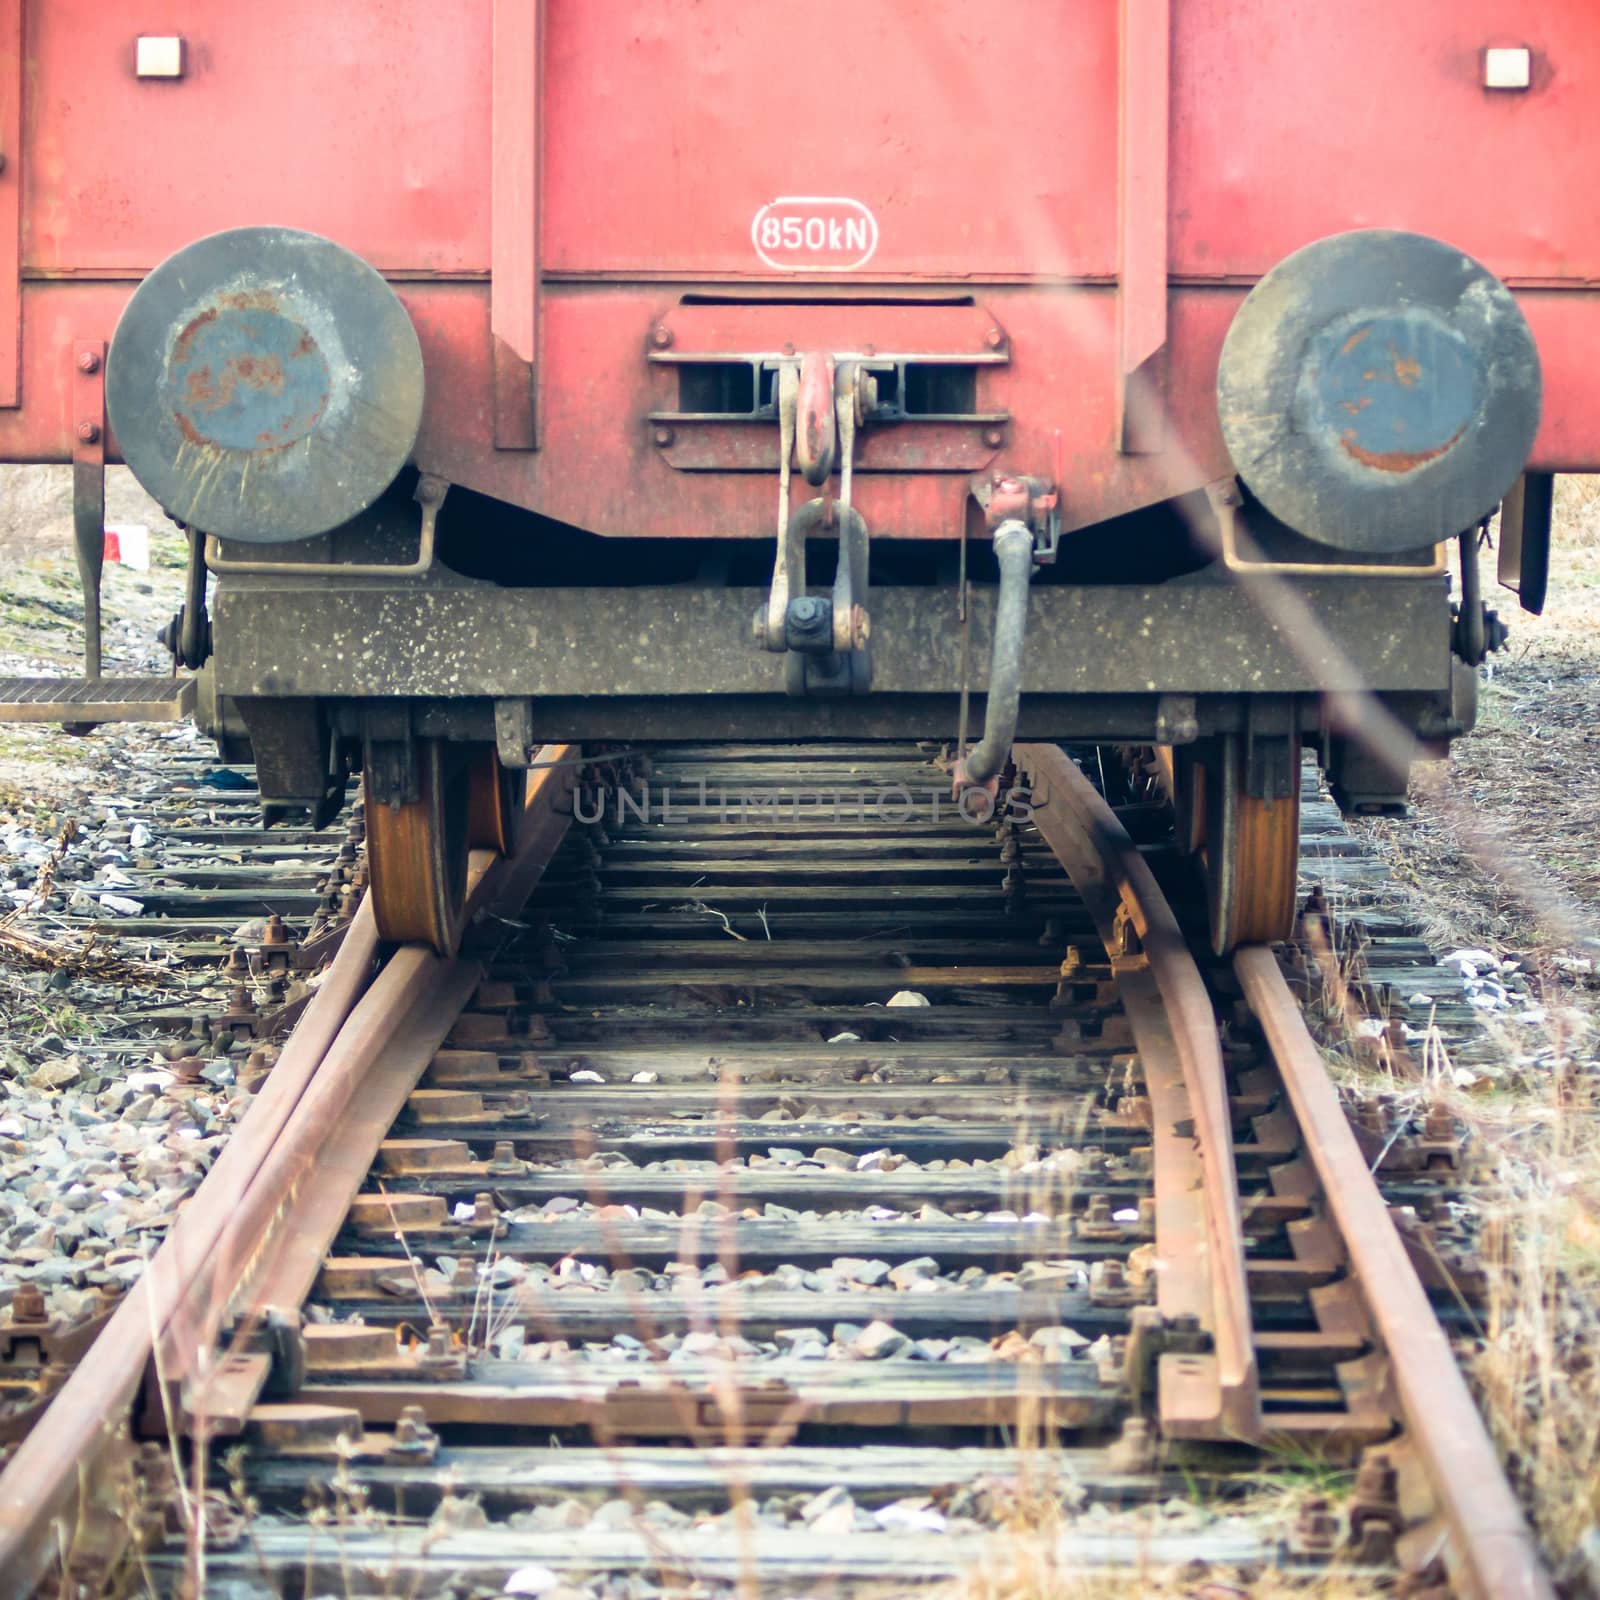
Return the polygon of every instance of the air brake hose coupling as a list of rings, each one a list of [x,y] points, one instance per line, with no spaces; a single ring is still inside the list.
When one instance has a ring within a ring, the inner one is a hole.
[[[994,533],[993,543],[1000,574],[983,738],[958,764],[955,773],[955,788],[988,785],[1005,766],[1014,739],[1019,710],[1029,585],[1034,569],[1034,537],[1024,522],[1014,518],[1003,521]]]

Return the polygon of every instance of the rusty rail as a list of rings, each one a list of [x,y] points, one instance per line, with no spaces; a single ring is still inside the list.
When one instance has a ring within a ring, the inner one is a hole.
[[[1555,1591],[1540,1562],[1535,1541],[1510,1488],[1450,1346],[1417,1277],[1295,1001],[1270,950],[1254,946],[1235,953],[1234,966],[1246,999],[1266,1035],[1345,1249],[1388,1357],[1409,1436],[1416,1444],[1450,1532],[1442,1553],[1455,1590],[1472,1600],[1553,1600]]]
[[[1029,782],[1035,824],[1085,900],[1105,941],[1146,1070],[1158,1138],[1182,1146],[1171,1137],[1178,1124],[1192,1120],[1194,1135],[1188,1161],[1157,1160],[1158,1307],[1166,1317],[1185,1312],[1198,1316],[1213,1340],[1211,1357],[1163,1356],[1159,1394],[1162,1430],[1172,1437],[1254,1439],[1260,1435],[1261,1411],[1227,1089],[1217,1026],[1205,984],[1167,902],[1126,830],[1065,752],[1053,745],[1017,744],[1012,755]],[[1175,1060],[1181,1072],[1181,1083],[1162,1073]]]
[[[159,1370],[170,1408],[189,1430],[236,1434],[266,1380],[269,1358],[228,1359],[222,1334],[231,1321],[249,1329],[273,1318],[295,1316],[316,1272],[304,1277],[297,1296],[268,1290],[293,1261],[318,1262],[335,1235],[384,1135],[482,977],[476,962],[441,960],[423,946],[398,949],[355,1009],[217,1244],[208,1272],[199,1274],[164,1337]],[[514,908],[525,899],[558,847],[570,821],[570,808],[562,810],[573,769],[548,767],[538,772],[515,858],[503,863],[486,851],[477,853],[468,892],[468,915],[492,902]],[[382,1058],[382,1072],[369,1070]]]
[[[377,933],[369,902],[363,902],[325,978],[236,1132],[97,1341],[93,1357],[80,1363],[0,1475],[0,1591],[28,1594],[69,1543],[73,1527],[92,1520],[101,1456],[125,1439],[124,1423],[160,1347],[188,1374],[202,1341],[214,1341],[239,1284],[293,1211],[280,1186],[305,1171],[326,1140],[331,1123],[421,994],[437,995],[462,966],[410,947],[397,952],[379,973]],[[547,747],[527,799],[530,813],[516,857],[509,860],[474,851],[469,882],[468,916],[486,908],[513,915],[539,877],[570,819],[571,747]]]

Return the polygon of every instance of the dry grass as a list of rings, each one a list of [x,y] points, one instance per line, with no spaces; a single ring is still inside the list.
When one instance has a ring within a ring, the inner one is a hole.
[[[1600,988],[1589,966],[1600,953],[1600,480],[1560,481],[1550,601],[1542,618],[1527,617],[1500,591],[1514,635],[1483,688],[1479,729],[1457,745],[1451,762],[1420,771],[1413,785],[1413,814],[1404,819],[1354,824],[1416,891],[1419,917],[1437,948],[1480,946],[1521,962],[1545,1022],[1495,1025],[1501,1065],[1464,1093],[1444,1071],[1410,1092],[1449,1107],[1471,1132],[1490,1292],[1485,1322],[1469,1363],[1489,1424],[1548,1553],[1575,1593],[1600,1591],[1600,1032]]]
[[[1487,1319],[1472,1367],[1492,1432],[1521,1489],[1546,1547],[1574,1577],[1591,1563],[1583,1545],[1600,1517],[1600,1256],[1600,1138],[1594,1075],[1588,1069],[1553,1072],[1546,1096],[1509,1102],[1489,1112],[1466,1107],[1485,1153],[1484,1181],[1495,1196],[1485,1209],[1484,1253],[1492,1290]]]

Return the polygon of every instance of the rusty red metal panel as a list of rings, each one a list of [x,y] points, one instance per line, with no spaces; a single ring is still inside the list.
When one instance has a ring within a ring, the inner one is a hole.
[[[785,213],[801,229],[794,249],[774,258],[791,263],[854,260],[837,200],[852,201],[870,212],[878,235],[871,257],[843,275],[856,280],[1044,273],[1112,280],[1116,270],[1117,0],[1075,0],[1072,5],[996,4],[989,0],[816,0],[804,10],[804,38],[835,41],[819,77],[795,72],[795,22],[782,8],[731,0],[705,0],[693,6],[563,4],[550,9],[547,84],[551,137],[546,154],[545,271],[704,279],[783,276],[763,259],[751,231],[762,208],[779,197],[817,197],[827,204]]]
[[[87,0],[41,0],[27,7],[28,84],[22,164],[25,195],[24,264],[27,274],[131,274],[149,270],[179,246],[223,228],[266,223],[298,227],[333,237],[385,272],[480,274],[489,267],[489,0],[459,0],[445,8],[429,0],[259,0],[223,5],[211,0],[153,0],[134,9]],[[133,65],[140,34],[177,35],[185,40],[185,72],[178,79],[139,79]]]
[[[1491,0],[1446,0],[1397,6],[1392,0],[1191,0],[1176,7],[1173,88],[1173,272],[1190,278],[1257,277],[1289,253],[1316,238],[1353,227],[1388,226],[1431,234],[1472,255],[1512,284],[1600,278],[1600,213],[1572,200],[1590,185],[1593,108],[1600,95],[1600,29],[1592,0],[1541,0],[1537,5]],[[1484,50],[1509,45],[1531,49],[1531,83],[1526,91],[1489,90],[1484,83]]]
[[[542,337],[544,448],[536,455],[494,452],[487,405],[487,303],[473,286],[402,286],[402,297],[419,329],[430,379],[418,464],[454,481],[609,535],[769,537],[774,480],[760,471],[675,471],[654,439],[648,415],[676,404],[676,373],[649,358],[649,335],[667,313],[662,290],[641,285],[545,285]],[[1010,412],[995,468],[1054,472],[1057,429],[1061,431],[1070,528],[1194,488],[1226,470],[1214,400],[1216,352],[1239,295],[1174,297],[1170,346],[1173,448],[1156,455],[1117,455],[1113,374],[1116,348],[1116,291],[1109,286],[1077,289],[991,286],[977,309],[1006,332],[1009,362],[978,370],[978,406]],[[965,526],[969,478],[961,472],[869,470],[867,463],[906,467],[897,438],[928,424],[911,422],[861,430],[854,502],[878,538],[954,538]],[[780,349],[786,327],[826,327],[846,341],[852,314],[874,331],[903,316],[931,315],[910,308],[869,306],[773,306],[763,337]],[[759,316],[754,308],[712,306],[670,312],[729,329]],[[750,468],[776,457],[772,452],[729,463]],[[985,324],[967,308],[980,341]]]
[[[534,391],[538,317],[538,213],[542,0],[493,0],[491,227],[491,317],[495,446],[502,449],[529,449],[535,445],[536,413]]]
[[[20,403],[21,361],[21,284],[20,239],[21,147],[23,71],[22,0],[0,0],[0,407],[15,407]]]
[[[661,290],[626,286],[548,293],[544,328],[545,448],[535,454],[494,450],[488,296],[486,284],[401,284],[401,297],[420,333],[428,379],[418,464],[453,481],[607,534],[768,536],[773,480],[757,473],[674,472],[654,443],[644,415],[672,397],[671,374],[646,362],[643,336],[663,312]],[[1154,455],[1118,455],[1112,384],[1116,329],[1114,290],[1077,290],[1068,313],[1060,292],[1018,286],[985,294],[1011,342],[1001,401],[1012,417],[996,465],[1013,470],[1054,458],[1056,428],[1062,434],[1065,525],[1079,527],[1192,488],[1230,470],[1217,427],[1214,385],[1217,352],[1243,290],[1173,290],[1168,350],[1169,449]],[[77,333],[109,336],[129,292],[126,284],[50,282],[24,286],[23,409],[0,411],[0,461],[71,460],[70,347]],[[1557,290],[1519,295],[1541,348],[1547,397],[1532,464],[1540,469],[1600,471],[1600,409],[1593,404],[1592,348],[1600,321],[1600,293]],[[954,537],[963,526],[966,479],[960,474],[867,472],[857,477],[854,500],[879,537]],[[890,451],[891,433],[872,449]],[[619,422],[617,405],[634,408]]]
[[[1120,75],[1119,108],[1119,237],[1120,289],[1117,384],[1119,449],[1129,454],[1161,450],[1164,440],[1164,388],[1160,357],[1167,338],[1168,136],[1171,33],[1170,0],[1121,0],[1119,35]]]
[[[962,296],[960,305],[930,295],[920,303],[906,300],[886,304],[877,299],[797,302],[681,304],[637,331],[642,349],[644,333],[650,333],[649,361],[658,365],[672,365],[688,359],[716,354],[779,353],[787,342],[797,349],[825,349],[837,355],[929,354],[977,364],[1003,364],[1008,361],[1006,331],[991,312],[971,302],[977,296]]]

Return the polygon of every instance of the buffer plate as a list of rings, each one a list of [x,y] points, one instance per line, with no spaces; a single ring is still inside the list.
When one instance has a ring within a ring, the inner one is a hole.
[[[140,482],[173,517],[200,531],[243,542],[272,543],[318,534],[347,521],[379,496],[408,459],[420,424],[424,384],[420,347],[408,314],[380,275],[346,248],[310,232],[253,226],[212,235],[177,251],[143,281],[122,314],[107,361],[107,405],[118,448]]]
[[[1405,552],[1462,533],[1493,510],[1527,462],[1539,421],[1541,384],[1538,354],[1531,332],[1510,291],[1482,265],[1453,247],[1420,234],[1367,229],[1321,239],[1286,258],[1260,280],[1237,313],[1224,344],[1217,382],[1222,434],[1241,478],[1274,516],[1309,537],[1341,549],[1374,555]]]

